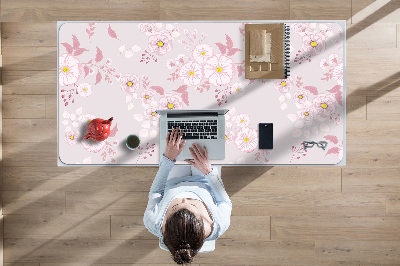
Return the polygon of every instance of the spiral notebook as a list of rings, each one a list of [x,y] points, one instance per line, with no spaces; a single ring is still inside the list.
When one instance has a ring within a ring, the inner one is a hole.
[[[290,27],[282,23],[277,24],[245,24],[245,79],[286,79],[290,74]]]

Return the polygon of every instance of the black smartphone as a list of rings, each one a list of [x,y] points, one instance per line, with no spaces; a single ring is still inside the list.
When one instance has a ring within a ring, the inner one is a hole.
[[[273,123],[259,123],[259,149],[273,149]]]

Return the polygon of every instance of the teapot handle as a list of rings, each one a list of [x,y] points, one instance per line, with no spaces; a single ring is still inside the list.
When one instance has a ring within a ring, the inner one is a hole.
[[[87,133],[84,137],[84,139],[88,139],[92,137],[91,133]]]

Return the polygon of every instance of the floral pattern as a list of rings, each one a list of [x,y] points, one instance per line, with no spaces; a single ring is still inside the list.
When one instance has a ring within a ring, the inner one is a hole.
[[[245,164],[337,164],[344,156],[344,98],[345,93],[344,72],[344,26],[337,23],[289,23],[291,31],[290,42],[291,75],[287,79],[265,80],[247,80],[244,76],[244,23],[211,23],[207,22],[197,23],[186,22],[178,23],[124,23],[112,22],[70,23],[66,22],[59,30],[58,80],[59,132],[58,138],[60,160],[66,164],[158,164],[160,152],[158,147],[159,135],[159,115],[156,110],[187,109],[209,109],[220,108],[227,109],[225,130],[226,158],[222,163]],[[84,140],[88,124],[95,118],[107,119],[113,117],[110,135],[105,141]],[[274,126],[274,150],[258,150],[259,137],[258,126],[259,122],[272,122]],[[128,150],[125,145],[126,137],[131,134],[137,134],[142,142],[136,151]],[[316,148],[304,150],[301,143],[306,140],[329,142],[326,150]]]

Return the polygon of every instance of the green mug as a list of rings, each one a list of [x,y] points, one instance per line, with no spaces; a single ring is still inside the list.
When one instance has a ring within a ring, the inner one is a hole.
[[[126,146],[131,150],[135,150],[139,147],[140,143],[140,140],[138,136],[133,134],[132,134],[128,136],[126,140]]]

